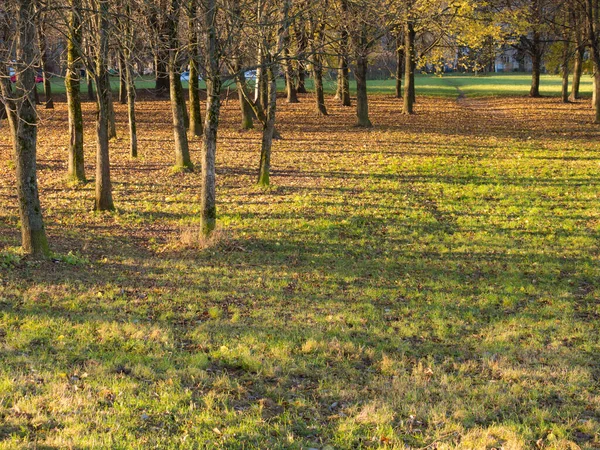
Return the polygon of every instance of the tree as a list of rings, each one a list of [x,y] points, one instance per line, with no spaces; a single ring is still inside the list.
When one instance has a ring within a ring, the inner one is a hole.
[[[201,232],[203,236],[209,236],[214,230],[216,226],[216,184],[215,161],[220,110],[221,105],[220,101],[221,87],[220,63],[221,51],[217,29],[218,25],[216,20],[218,11],[217,0],[203,0],[206,38],[205,55],[205,67],[207,91],[207,101],[202,149],[202,181],[201,204]]]
[[[168,69],[169,73],[170,99],[173,121],[173,126],[175,150],[175,168],[179,170],[193,170],[193,165],[190,157],[189,146],[186,131],[186,107],[181,86],[179,64],[179,41],[177,36],[178,28],[178,21],[180,10],[180,0],[172,0],[171,2],[167,24],[169,32],[169,58]]]
[[[92,30],[96,37],[95,54],[95,69],[93,75],[97,91],[97,112],[96,127],[97,147],[96,170],[95,209],[99,211],[109,211],[115,209],[113,200],[110,170],[109,139],[109,130],[111,94],[107,68],[107,64],[109,44],[109,0],[91,0],[90,9],[93,15]]]
[[[82,28],[81,21],[82,9],[81,0],[70,0],[70,9],[67,30],[67,68],[65,78],[65,83],[68,107],[69,127],[69,143],[68,176],[72,181],[81,182],[86,182],[84,163],[84,153],[83,122],[81,102],[80,83],[82,39]]]
[[[0,6],[0,27],[1,31],[0,52],[0,75],[4,80],[6,76],[6,67],[11,58],[10,41],[11,30],[16,30],[16,53],[15,68],[17,76],[15,93],[9,91],[5,82],[0,83],[2,98],[9,119],[15,154],[17,189],[21,227],[22,247],[25,252],[36,256],[47,257],[50,252],[45,230],[38,190],[36,157],[37,147],[37,120],[36,105],[33,92],[36,87],[35,58],[34,42],[36,38],[35,25],[35,6],[33,0],[17,0],[13,8]]]

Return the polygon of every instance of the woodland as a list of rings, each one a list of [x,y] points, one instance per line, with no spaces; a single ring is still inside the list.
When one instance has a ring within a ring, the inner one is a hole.
[[[0,0],[0,449],[204,449],[576,449],[600,449],[600,0]]]

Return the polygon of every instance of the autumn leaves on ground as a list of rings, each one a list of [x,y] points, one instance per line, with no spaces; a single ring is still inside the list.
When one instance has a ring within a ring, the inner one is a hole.
[[[67,142],[65,103],[57,102],[55,111],[40,110],[39,173],[42,205],[55,260],[41,263],[20,257],[18,219],[9,133],[0,133],[0,357],[0,448],[335,448],[591,449],[600,447],[599,336],[599,235],[600,229],[598,127],[592,124],[588,100],[563,106],[557,98],[421,98],[415,116],[402,116],[399,100],[375,95],[370,102],[373,130],[354,129],[354,111],[328,101],[329,117],[315,117],[310,94],[299,104],[279,106],[278,129],[284,137],[273,148],[271,189],[256,187],[260,131],[239,131],[237,101],[225,104],[217,158],[219,231],[212,242],[198,243],[193,237],[199,218],[200,173],[172,173],[172,129],[168,102],[148,99],[138,103],[140,157],[134,161],[128,157],[125,109],[117,104],[119,137],[110,143],[116,213],[93,213],[93,183],[73,186],[65,182]],[[85,105],[87,176],[94,176],[93,103]],[[199,141],[192,141],[192,160],[199,164]]]

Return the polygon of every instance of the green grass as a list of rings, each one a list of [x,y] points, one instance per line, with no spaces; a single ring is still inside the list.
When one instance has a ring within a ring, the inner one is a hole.
[[[443,76],[429,75],[416,75],[416,87],[418,95],[449,97],[455,97],[457,93],[457,88],[470,97],[493,96],[519,96],[528,94],[531,84],[531,74],[497,74],[476,76],[469,74],[448,74]],[[560,96],[562,79],[558,76],[554,75],[542,75],[540,93],[544,96]],[[395,91],[395,80],[372,80],[367,83],[370,94],[384,94],[393,95]],[[591,95],[592,89],[592,77],[584,74],[581,85],[581,94],[586,95]],[[136,88],[143,90],[151,90],[154,86],[154,82],[151,78],[145,77],[136,81]],[[53,90],[58,93],[64,93],[64,85],[61,78],[54,78],[52,82]],[[336,88],[335,79],[325,78],[325,88],[327,93],[334,94]],[[112,82],[113,90],[118,91],[118,81],[113,77]],[[278,87],[280,91],[284,90],[284,80],[278,80]],[[312,80],[308,79],[306,84],[309,90],[313,88]],[[356,83],[351,81],[351,90],[354,94],[356,87]],[[205,89],[205,84],[200,82],[201,89]],[[37,89],[42,93],[42,88],[40,84]],[[184,86],[187,90],[187,83],[183,82]],[[81,89],[85,91],[83,84]]]
[[[353,111],[330,105],[331,118],[315,117],[311,97],[303,97],[301,105],[281,105],[279,127],[285,139],[274,144],[272,188],[254,187],[260,132],[238,132],[237,104],[225,105],[217,163],[220,235],[201,249],[180,249],[179,231],[192,238],[199,216],[200,173],[170,174],[172,133],[167,102],[140,102],[140,160],[134,163],[127,157],[127,138],[111,143],[116,214],[92,213],[93,184],[70,189],[61,178],[66,143],[64,104],[59,104],[40,128],[40,183],[49,234],[55,252],[65,255],[52,262],[36,262],[18,255],[18,212],[7,194],[0,201],[0,327],[0,449],[39,448],[174,449],[178,448],[351,449],[364,448],[591,449],[600,447],[599,335],[600,291],[598,181],[598,129],[584,120],[590,114],[586,105],[565,105],[547,98],[528,111],[529,100],[510,99],[505,117],[485,115],[505,105],[482,100],[479,109],[461,109],[452,98],[419,101],[417,117],[401,116],[397,100],[374,97],[371,106],[375,130],[352,129]],[[93,142],[93,105],[86,103],[87,142]],[[0,181],[3,192],[12,192],[12,168]],[[119,133],[125,133],[125,110],[117,104]],[[6,158],[10,147],[6,136],[0,136],[0,150]],[[192,141],[192,157],[199,161],[198,142]],[[93,145],[85,156],[93,160]]]

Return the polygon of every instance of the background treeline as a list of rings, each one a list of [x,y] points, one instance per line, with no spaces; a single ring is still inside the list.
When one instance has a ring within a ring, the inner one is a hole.
[[[316,114],[327,116],[324,81],[327,74],[336,73],[337,84],[336,98],[343,106],[355,106],[358,127],[370,127],[367,79],[372,62],[385,52],[395,55],[396,96],[402,99],[402,113],[412,115],[415,101],[415,72],[424,67],[438,72],[449,66],[478,71],[492,70],[497,53],[504,48],[513,48],[530,57],[532,70],[531,97],[539,96],[540,75],[547,57],[563,77],[562,101],[578,99],[580,80],[585,62],[593,67],[595,121],[600,124],[600,0],[488,0],[200,0],[4,0],[0,6],[0,107],[1,126],[10,132],[13,141],[23,249],[27,254],[49,255],[36,179],[37,115],[39,100],[35,82],[44,82],[44,107],[54,107],[51,76],[64,76],[69,122],[68,177],[72,182],[86,183],[83,144],[82,96],[97,103],[96,138],[95,210],[114,210],[110,168],[110,140],[116,136],[113,101],[127,104],[131,161],[138,156],[136,120],[136,78],[154,76],[153,96],[170,98],[173,128],[173,159],[175,171],[201,171],[202,183],[201,233],[208,236],[216,226],[215,156],[223,91],[234,85],[239,99],[241,127],[247,129],[260,126],[262,137],[257,183],[268,186],[272,142],[286,133],[277,127],[277,79],[285,78],[285,101],[295,104],[310,85]],[[192,139],[201,139],[201,161],[191,161],[189,147]],[[120,89],[114,99],[109,76],[119,75]],[[350,79],[356,80],[356,98],[350,97]],[[187,96],[181,79],[189,80]],[[199,78],[205,85],[205,93],[201,93]]]

